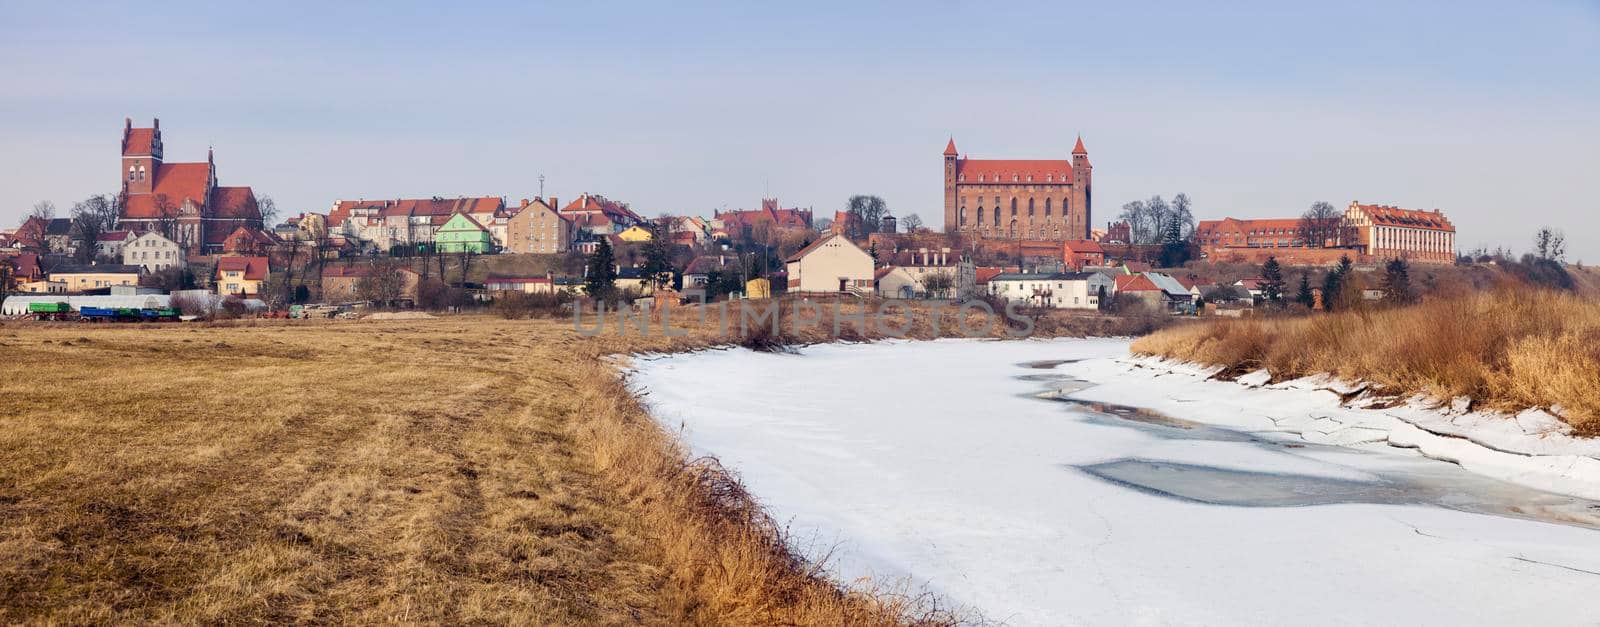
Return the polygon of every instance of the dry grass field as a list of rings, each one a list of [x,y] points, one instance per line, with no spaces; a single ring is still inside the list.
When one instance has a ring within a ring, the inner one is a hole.
[[[1443,400],[1466,395],[1486,405],[1506,411],[1558,406],[1560,415],[1582,433],[1600,436],[1600,303],[1577,296],[1525,287],[1489,292],[1477,292],[1454,298],[1433,299],[1411,307],[1296,317],[1218,321],[1172,327],[1135,341],[1134,352],[1230,367],[1236,371],[1266,368],[1279,380],[1325,372],[1372,382],[1399,394],[1424,393]]]
[[[842,586],[795,552],[755,500],[712,460],[694,460],[644,412],[604,357],[621,352],[686,350],[727,341],[709,327],[684,323],[684,337],[578,336],[570,320],[512,320],[478,316],[423,320],[355,321],[248,321],[207,325],[0,324],[0,594],[0,622],[322,622],[820,624],[951,623],[973,618],[938,606],[938,599],[885,582]],[[1115,332],[1117,322],[1081,316],[1051,328]],[[786,341],[823,341],[821,332]],[[922,321],[912,335],[933,335]]]

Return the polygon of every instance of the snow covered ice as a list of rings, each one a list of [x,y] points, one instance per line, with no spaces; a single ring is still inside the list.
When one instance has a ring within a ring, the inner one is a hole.
[[[634,360],[630,380],[665,426],[682,431],[696,453],[716,455],[817,553],[836,546],[834,572],[840,579],[909,577],[952,601],[1009,624],[1592,624],[1599,618],[1600,508],[1590,500],[1535,490],[1529,485],[1584,496],[1585,475],[1518,471],[1493,460],[1457,465],[1426,458],[1427,448],[1398,448],[1389,437],[1411,424],[1381,411],[1340,408],[1337,395],[1303,386],[1244,387],[1181,368],[1155,368],[1127,357],[1126,340],[900,342],[809,347],[796,354],[714,351]]]

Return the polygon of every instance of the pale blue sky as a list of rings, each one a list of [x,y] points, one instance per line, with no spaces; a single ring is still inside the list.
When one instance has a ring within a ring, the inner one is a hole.
[[[752,207],[764,193],[829,213],[855,193],[881,194],[897,214],[917,213],[937,225],[941,200],[939,153],[949,135],[973,158],[1064,158],[1081,132],[1096,166],[1096,226],[1104,226],[1123,202],[1156,194],[1190,193],[1204,218],[1296,215],[1314,200],[1375,202],[1446,211],[1456,222],[1462,247],[1503,244],[1525,250],[1536,226],[1547,223],[1566,229],[1573,258],[1600,263],[1600,185],[1600,5],[1595,2],[1263,3],[771,3],[561,3],[540,9],[515,3],[322,5],[318,3],[22,3],[0,0],[0,223],[12,225],[41,198],[65,208],[86,194],[114,191],[121,119],[161,117],[169,160],[200,160],[215,145],[222,184],[253,186],[287,211],[326,210],[336,198],[475,195],[533,196],[543,173],[547,192],[568,199],[586,190],[629,202],[646,214]]]

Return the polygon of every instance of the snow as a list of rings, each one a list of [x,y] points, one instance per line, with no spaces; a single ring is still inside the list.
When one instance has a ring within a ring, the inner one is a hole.
[[[1494,451],[1466,439],[1432,434],[1384,411],[1341,408],[1338,395],[1306,382],[1249,387],[1205,379],[1209,369],[1129,359],[1125,340],[905,342],[813,346],[791,355],[732,350],[633,359],[629,378],[662,423],[680,430],[697,454],[714,454],[741,476],[775,516],[821,553],[835,548],[833,570],[842,580],[906,578],[1007,624],[1583,624],[1600,615],[1600,534],[1589,528],[1484,513],[1459,504],[1484,499],[1484,511],[1501,511],[1495,500],[1582,518],[1584,503],[1485,479],[1417,453],[1471,460],[1462,467],[1530,485],[1558,484],[1585,495],[1586,471],[1512,463],[1494,455],[1530,460],[1591,459],[1577,454],[1541,458]],[[1039,398],[1059,385],[1069,399],[1148,407],[1196,424],[1181,429],[1122,420],[1075,403]],[[1329,504],[1279,507],[1250,506],[1249,500],[1306,497]],[[1172,480],[1170,494],[1129,485],[1149,476]],[[1050,360],[1082,360],[1044,368],[1019,365]],[[1243,506],[1206,503],[1238,497]],[[1089,384],[1048,380],[1063,374]]]

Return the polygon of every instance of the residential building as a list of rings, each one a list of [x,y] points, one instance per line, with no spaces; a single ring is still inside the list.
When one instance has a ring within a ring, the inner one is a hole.
[[[952,137],[943,154],[944,222],[947,229],[953,226],[962,232],[984,238],[1057,241],[1089,238],[1092,212],[1092,167],[1080,136],[1068,160],[983,160],[966,158],[958,154]]]
[[[1108,297],[1115,292],[1115,281],[1109,276],[1096,272],[1071,272],[1043,274],[1006,273],[991,277],[987,283],[990,294],[1015,302],[1035,306],[1062,309],[1097,309],[1101,307],[1101,295]]]
[[[438,230],[456,214],[469,214],[483,226],[483,220],[495,221],[497,215],[506,215],[503,198],[485,196],[478,197],[378,200],[336,201],[327,218],[328,228],[333,232],[367,243],[370,247],[386,251],[399,246],[410,246],[433,243]]]
[[[616,234],[632,226],[643,223],[644,219],[632,211],[626,203],[609,200],[602,196],[585,193],[577,199],[560,209],[560,214],[574,224],[578,230],[590,236],[599,236]]]
[[[1456,256],[1454,225],[1438,210],[1428,211],[1403,209],[1392,206],[1360,203],[1353,200],[1344,216],[1345,222],[1357,232],[1356,238],[1364,254],[1381,259],[1398,258],[1427,263],[1454,263]]]
[[[549,294],[554,292],[554,282],[552,276],[514,276],[490,275],[485,282],[485,289],[489,292],[519,292],[531,294]]]
[[[141,266],[120,264],[60,264],[48,271],[49,282],[62,283],[66,292],[80,292],[93,289],[108,288],[115,285],[137,285],[142,271]]]
[[[352,303],[364,301],[360,288],[360,283],[362,279],[380,271],[388,271],[388,268],[379,268],[369,265],[331,265],[323,269],[321,283],[321,297],[324,302],[332,304]],[[415,304],[421,275],[409,268],[400,267],[393,270],[399,274],[400,282],[399,298],[395,304]]]
[[[130,117],[125,123],[121,144],[121,190],[125,197],[119,221],[119,227],[141,233],[153,230],[161,231],[191,254],[219,252],[223,239],[240,226],[264,227],[255,195],[249,186],[229,187],[219,185],[213,152],[208,149],[207,161],[202,163],[166,163],[159,120],[155,120],[151,128],[134,128]]]
[[[1324,246],[1306,242],[1299,218],[1239,219],[1230,217],[1220,220],[1202,220],[1196,226],[1194,237],[1197,244],[1207,248],[1319,248]],[[1331,246],[1338,242],[1325,242]]]
[[[265,255],[272,251],[280,242],[271,232],[256,227],[246,226],[240,226],[224,239],[222,245],[222,253],[227,254],[250,256],[258,256]]]
[[[438,253],[462,253],[485,254],[495,252],[494,239],[488,228],[470,215],[463,213],[458,213],[451,216],[439,227],[434,236],[434,240]]]
[[[266,281],[270,273],[270,263],[267,257],[226,256],[218,259],[214,279],[217,294],[221,296],[236,296],[248,298],[258,297],[261,293],[261,284]]]
[[[547,200],[536,198],[530,202],[525,200],[514,214],[508,219],[506,245],[509,252],[523,254],[564,254],[572,248],[576,233],[575,225],[555,209],[556,198]]]
[[[790,256],[786,261],[788,291],[820,293],[839,292],[863,293],[872,290],[874,277],[874,262],[872,257],[845,237],[836,233],[830,233]]]
[[[1100,266],[1104,264],[1105,258],[1105,252],[1103,248],[1098,242],[1091,240],[1069,240],[1063,243],[1063,264],[1077,272],[1086,266]]]
[[[1165,301],[1170,309],[1188,312],[1192,311],[1197,294],[1191,291],[1190,287],[1174,277],[1163,273],[1153,272],[1146,272],[1142,274],[1163,291]]]
[[[123,246],[134,237],[133,233],[123,230],[100,233],[96,238],[96,259],[120,259]]]
[[[696,257],[687,265],[683,273],[681,295],[687,300],[697,301],[703,298],[709,298],[707,289],[714,273],[718,273],[738,270],[725,255]]]
[[[173,267],[181,267],[185,265],[186,254],[183,248],[157,231],[149,231],[136,236],[123,246],[121,259],[123,264],[140,266],[147,273],[159,272]]]
[[[922,290],[920,284],[904,267],[896,266],[884,266],[876,269],[874,275],[874,288],[878,296],[884,298],[908,299],[916,297]]]

